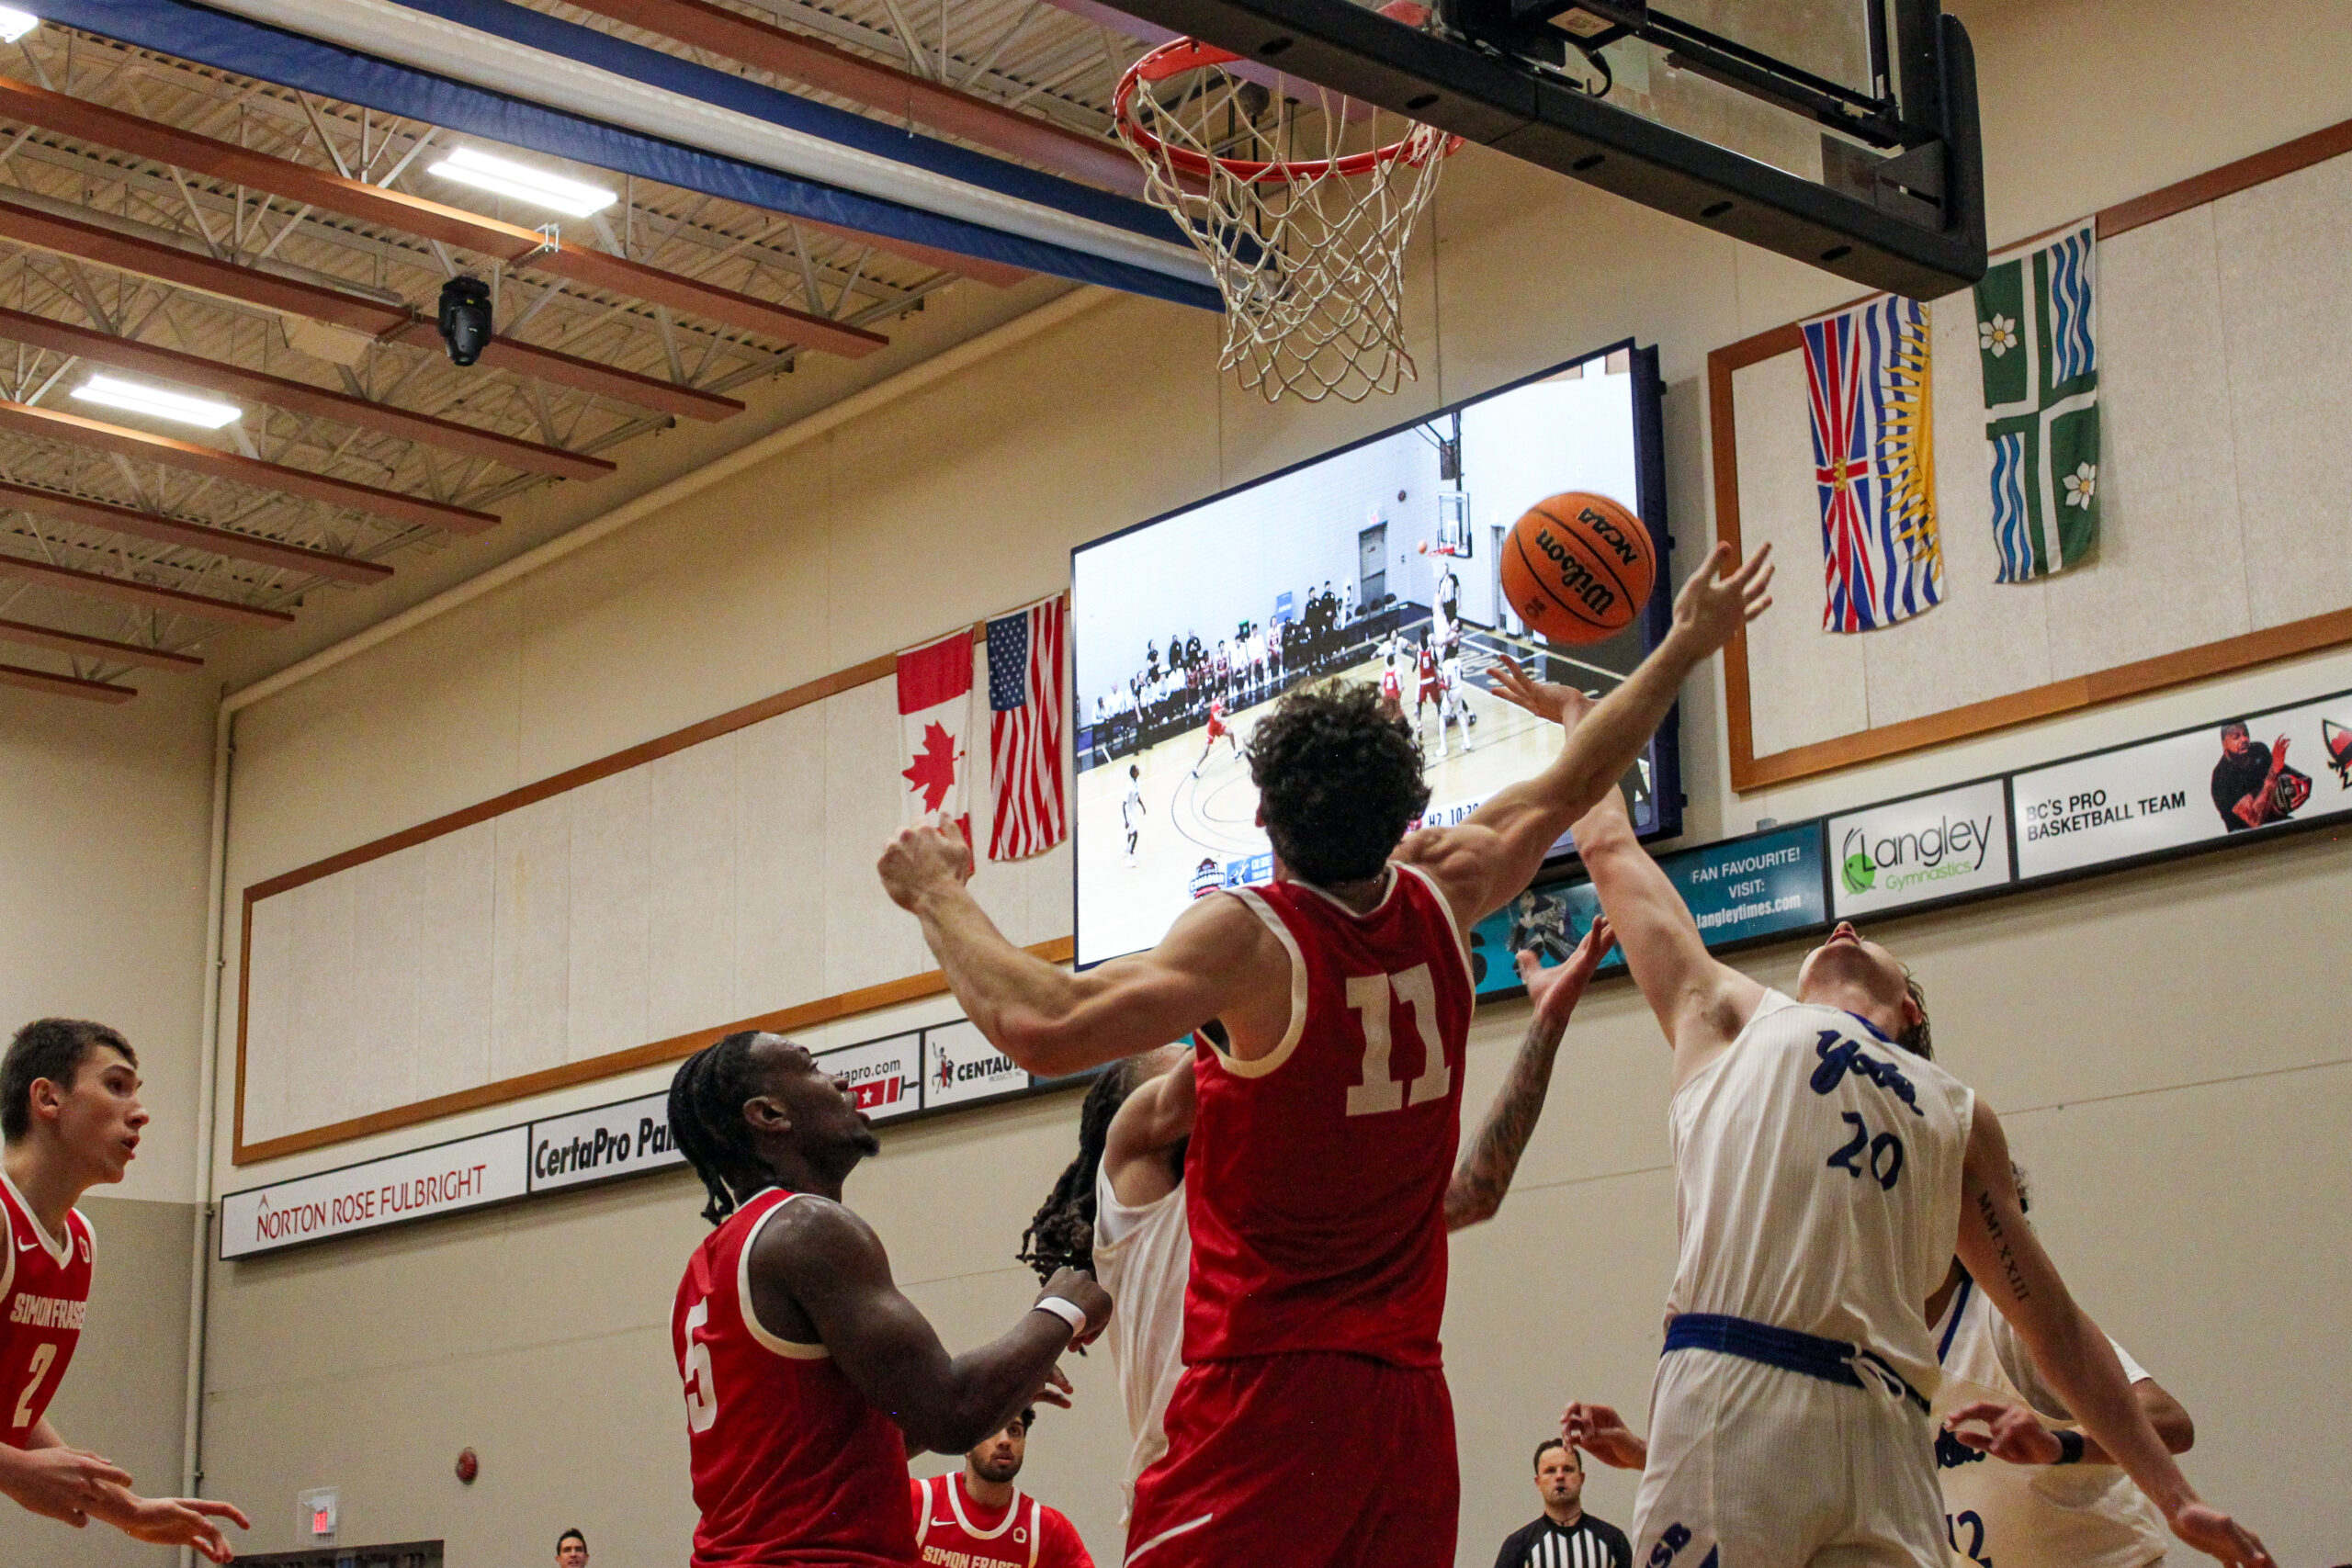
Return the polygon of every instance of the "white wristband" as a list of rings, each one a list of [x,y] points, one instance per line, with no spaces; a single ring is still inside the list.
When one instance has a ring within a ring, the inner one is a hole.
[[[1047,1296],[1036,1303],[1033,1310],[1046,1312],[1061,1318],[1069,1325],[1074,1339],[1085,1332],[1089,1317],[1084,1310],[1065,1299]]]

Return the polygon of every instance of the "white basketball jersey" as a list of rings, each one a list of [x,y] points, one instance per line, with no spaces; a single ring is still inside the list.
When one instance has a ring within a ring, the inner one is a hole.
[[[1183,1306],[1193,1255],[1182,1182],[1157,1201],[1138,1207],[1123,1205],[1114,1195],[1107,1169],[1098,1171],[1093,1256],[1098,1280],[1113,1297],[1115,1310],[1105,1334],[1122,1392],[1132,1443],[1123,1485],[1130,1506],[1136,1478],[1168,1450],[1164,1417],[1170,1395],[1182,1371]]]
[[[1893,1044],[1855,1015],[1769,991],[1747,1025],[1724,1052],[1678,1089],[1668,1110],[1677,1173],[1679,1259],[1668,1311],[1723,1314],[1852,1344],[1873,1352],[1925,1396],[1933,1394],[1939,1373],[1923,1308],[1954,1257],[1973,1092],[1938,1066]]]
[[[2158,1511],[2120,1467],[2112,1465],[2020,1466],[1992,1459],[1945,1437],[1938,1444],[1939,1473],[1956,1568],[2143,1568],[2166,1555],[2170,1539]],[[1971,1280],[1961,1284],[1935,1332],[1944,1375],[1932,1412],[1939,1424],[1949,1412],[1981,1399],[2025,1405],[2053,1425],[2075,1425],[2063,1399],[2043,1380],[2014,1330]],[[2110,1339],[2129,1382],[2140,1382],[2149,1375]]]

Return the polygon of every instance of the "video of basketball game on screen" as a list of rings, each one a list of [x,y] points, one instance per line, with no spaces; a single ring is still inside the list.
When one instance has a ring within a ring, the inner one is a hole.
[[[1424,825],[1458,823],[1498,788],[1535,773],[1557,753],[1560,732],[1494,694],[1500,659],[1601,695],[1640,662],[1650,640],[1645,605],[1623,606],[1625,629],[1577,644],[1541,637],[1515,610],[1504,589],[1512,525],[1537,502],[1570,491],[1615,499],[1634,513],[1638,468],[1634,377],[1622,354],[1597,356],[1080,547],[1072,561],[1078,961],[1088,964],[1152,945],[1193,897],[1270,877],[1272,864],[1245,756],[1252,725],[1291,687],[1330,677],[1380,683],[1421,741],[1431,797]],[[1631,781],[1637,827],[1655,826],[1654,757],[1645,757]]]

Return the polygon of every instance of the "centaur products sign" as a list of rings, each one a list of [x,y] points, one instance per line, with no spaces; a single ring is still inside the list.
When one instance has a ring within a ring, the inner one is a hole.
[[[684,1162],[673,1143],[664,1091],[226,1195],[221,1201],[220,1256],[225,1259],[252,1258],[281,1249],[676,1167]],[[960,1021],[828,1050],[816,1056],[820,1068],[841,1078],[873,1121],[882,1123],[932,1111],[983,1105],[1049,1088],[993,1051],[967,1021]]]
[[[2004,781],[1996,778],[1831,818],[1827,825],[1834,912],[1838,919],[1854,918],[2007,884],[2012,875],[2009,820]]]

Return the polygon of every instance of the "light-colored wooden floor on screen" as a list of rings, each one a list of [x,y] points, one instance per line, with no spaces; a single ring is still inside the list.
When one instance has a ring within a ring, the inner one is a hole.
[[[1088,958],[1143,949],[1157,942],[1186,899],[1192,877],[1204,858],[1223,862],[1263,850],[1262,836],[1252,826],[1258,796],[1239,751],[1254,721],[1272,709],[1269,703],[1237,716],[1234,746],[1220,739],[1203,761],[1204,731],[1193,730],[1078,775],[1077,839],[1081,917],[1089,926]],[[1433,808],[1476,798],[1539,771],[1558,752],[1558,729],[1495,697],[1474,681],[1468,684],[1470,706],[1477,720],[1467,753],[1456,735],[1442,760],[1438,756],[1436,707],[1431,704],[1419,726]],[[1126,861],[1120,803],[1127,789],[1129,763],[1139,765],[1145,810],[1133,864]],[[1350,679],[1377,679],[1376,660],[1344,671]]]

